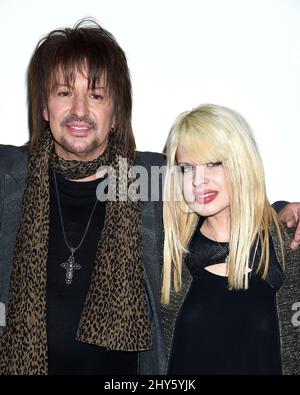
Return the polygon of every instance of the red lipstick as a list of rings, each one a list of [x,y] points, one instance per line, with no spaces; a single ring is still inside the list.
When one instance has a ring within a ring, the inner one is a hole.
[[[195,198],[196,202],[204,204],[207,204],[211,202],[217,197],[218,193],[218,191],[208,190],[205,191],[200,193],[194,193]]]

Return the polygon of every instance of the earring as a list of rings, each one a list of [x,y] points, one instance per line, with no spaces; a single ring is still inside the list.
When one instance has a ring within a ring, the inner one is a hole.
[[[112,134],[115,130],[115,128],[113,127],[112,128],[111,126],[110,131]]]

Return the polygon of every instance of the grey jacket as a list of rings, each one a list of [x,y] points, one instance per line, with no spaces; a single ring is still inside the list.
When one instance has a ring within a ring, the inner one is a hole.
[[[296,316],[296,308],[300,309],[300,249],[293,253],[289,247],[289,238],[285,239],[285,268],[283,272],[282,268],[281,253],[279,247],[279,241],[276,233],[272,231],[272,238],[277,258],[280,265],[271,265],[269,271],[267,281],[274,289],[278,290],[276,296],[277,308],[277,312],[279,323],[279,328],[282,366],[282,373],[286,375],[300,375],[300,315],[298,320]],[[176,321],[192,281],[192,276],[184,264],[182,276],[182,289],[178,294],[171,290],[170,299],[170,304],[161,307],[163,324],[166,342],[166,355],[167,353],[166,372],[172,346]],[[287,230],[290,237],[294,235],[294,231]]]
[[[152,340],[152,350],[138,353],[138,374],[162,374],[165,364],[165,349],[163,341],[160,312],[160,288],[162,256],[162,208],[161,201],[142,201],[142,219],[143,255],[145,286],[149,317],[151,322]],[[25,183],[27,163],[27,152],[19,147],[0,145],[0,303],[5,305],[7,301],[14,248],[19,223],[22,200]],[[160,154],[147,152],[138,154],[135,165],[144,166],[150,171],[150,166],[161,166],[164,162],[164,157]],[[148,182],[150,194],[151,180],[149,176]]]

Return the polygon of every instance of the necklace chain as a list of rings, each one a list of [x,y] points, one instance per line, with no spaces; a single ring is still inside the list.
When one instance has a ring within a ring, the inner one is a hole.
[[[213,236],[214,239],[217,243],[219,247],[219,251],[221,251],[227,249],[227,246],[221,246],[219,242],[216,237],[214,232],[213,229],[209,223],[209,222],[206,218],[206,221],[205,221],[210,231]],[[225,264],[228,264],[229,260],[229,254],[226,253],[225,262]]]
[[[70,250],[71,254],[67,261],[62,263],[60,266],[66,270],[66,284],[69,285],[72,283],[73,275],[73,271],[81,269],[81,267],[75,260],[74,255],[76,251],[80,248],[87,234],[94,213],[98,202],[98,200],[96,199],[87,223],[85,230],[81,239],[79,243],[76,247],[72,247],[69,243],[67,239],[63,220],[62,209],[59,194],[56,176],[55,172],[53,170],[54,181],[56,193],[58,208],[61,226],[64,239],[66,246]]]
[[[206,219],[205,223],[206,223],[208,228],[209,228],[210,231],[213,236],[214,239],[218,244],[221,249],[222,247],[219,243],[219,242],[216,237],[214,232],[213,229],[209,223],[210,222]]]

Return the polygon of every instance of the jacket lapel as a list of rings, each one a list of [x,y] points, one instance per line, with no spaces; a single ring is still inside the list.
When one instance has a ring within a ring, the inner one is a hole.
[[[166,340],[166,348],[167,362],[165,368],[165,374],[167,371],[174,334],[176,324],[181,308],[186,297],[189,291],[192,281],[192,277],[188,269],[183,262],[182,269],[182,287],[179,292],[175,292],[174,289],[170,289],[170,300],[168,305],[161,305],[163,327],[164,331],[164,335]]]
[[[16,178],[9,174],[5,174],[1,177],[0,184],[0,201],[3,203],[0,211],[0,302],[5,303],[8,295],[9,281],[14,250],[17,231],[19,226],[20,215],[24,188],[24,183],[25,173]]]
[[[289,246],[290,240],[293,236],[294,230],[288,230],[289,237],[284,237],[285,251],[285,279],[284,283],[277,293],[276,297],[280,336],[283,373],[285,375],[300,375],[300,369],[299,362],[300,358],[300,332],[299,327],[294,326],[292,318],[293,314],[293,305],[300,301],[300,251],[293,252]],[[272,234],[275,249],[278,260],[282,264],[281,259],[280,246],[278,238],[276,234]]]

